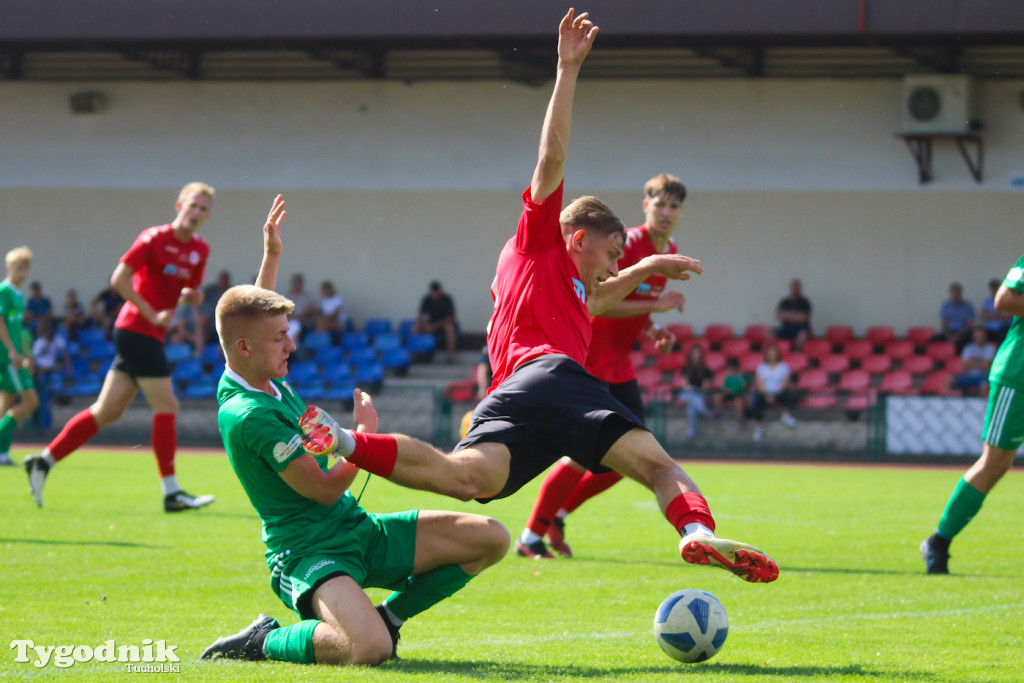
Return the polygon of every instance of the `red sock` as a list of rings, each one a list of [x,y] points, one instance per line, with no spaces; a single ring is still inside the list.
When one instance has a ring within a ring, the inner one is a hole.
[[[706,500],[701,494],[693,492],[687,492],[681,494],[672,500],[667,507],[665,515],[669,522],[676,528],[680,535],[684,535],[684,527],[691,523],[700,523],[714,531],[715,523]]]
[[[568,512],[572,512],[589,499],[606,490],[621,480],[623,476],[617,472],[611,471],[606,473],[596,474],[587,471],[583,478],[563,507]]]
[[[69,455],[91,439],[99,430],[91,411],[87,408],[74,416],[69,420],[61,431],[47,447],[54,461],[59,461]]]
[[[360,468],[374,474],[387,478],[392,474],[397,460],[397,441],[394,436],[386,434],[375,434],[356,432],[352,431],[356,446],[353,453],[346,457],[348,461]]]
[[[558,461],[541,484],[539,494],[525,528],[543,538],[551,524],[555,514],[563,505],[585,474],[572,466]]]
[[[154,414],[152,422],[151,441],[161,477],[175,475],[176,435],[176,415],[172,413]]]

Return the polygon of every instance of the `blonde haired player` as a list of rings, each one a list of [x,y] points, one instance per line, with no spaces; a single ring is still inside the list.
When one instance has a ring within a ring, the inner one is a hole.
[[[8,252],[5,259],[6,277],[0,284],[0,415],[0,465],[11,466],[15,464],[10,458],[9,453],[15,427],[35,410],[39,403],[29,365],[30,349],[25,345],[22,332],[25,304],[22,286],[28,276],[33,254],[27,246],[20,246]]]

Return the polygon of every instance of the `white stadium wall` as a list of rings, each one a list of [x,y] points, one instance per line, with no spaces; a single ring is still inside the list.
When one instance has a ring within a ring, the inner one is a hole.
[[[176,189],[189,180],[205,180],[219,189],[212,217],[201,232],[213,245],[207,280],[226,267],[238,282],[252,277],[259,263],[261,226],[274,193],[283,191],[289,203],[283,277],[301,269],[312,287],[323,278],[334,280],[357,322],[371,316],[411,317],[428,281],[438,277],[455,296],[464,329],[481,331],[491,308],[487,290],[500,244],[515,230],[520,194],[532,172],[541,120],[550,90],[506,83],[198,83],[0,84],[0,250],[28,243],[38,255],[31,279],[40,279],[56,304],[71,286],[86,300],[104,286],[118,258],[141,228],[172,219]],[[1024,82],[980,82],[978,114],[984,123],[985,179],[977,185],[950,141],[935,142],[934,181],[923,186],[899,132],[901,81],[889,80],[582,81],[579,86],[567,178],[567,196],[593,192],[608,201],[630,226],[641,222],[640,189],[648,177],[663,170],[679,174],[691,191],[677,236],[682,252],[702,258],[707,273],[681,286],[688,296],[686,319],[699,329],[709,322],[767,323],[790,278],[800,276],[813,303],[815,327],[848,322],[860,330],[872,324],[934,324],[949,281],[962,280],[967,298],[979,305],[989,278],[1002,276],[1024,249],[1024,191],[1012,188],[1024,171],[1024,117],[1019,96]],[[84,89],[103,92],[107,107],[93,115],[71,115],[67,97]]]

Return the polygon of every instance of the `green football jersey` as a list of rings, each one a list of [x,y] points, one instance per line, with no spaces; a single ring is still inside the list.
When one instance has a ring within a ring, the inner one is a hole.
[[[17,347],[22,341],[22,334],[25,306],[23,293],[11,283],[7,278],[0,282],[0,317],[5,325],[12,342]],[[5,366],[9,363],[9,354],[6,346],[0,343],[0,365]],[[23,350],[18,348],[19,353]]]
[[[234,373],[227,370],[220,380],[217,393],[219,430],[232,467],[263,524],[263,539],[266,544],[268,560],[281,551],[299,552],[314,550],[327,542],[336,547],[338,539],[367,515],[347,490],[333,505],[324,505],[304,497],[289,486],[279,475],[291,461],[305,454],[298,419],[307,407],[285,380],[271,380],[280,393],[280,399],[250,387]],[[328,466],[326,457],[315,457],[324,472]]]
[[[1024,389],[1024,317],[1014,316],[1009,330],[1004,340],[999,347],[992,364],[989,377],[990,381],[999,383],[1010,387]],[[1005,287],[1024,293],[1024,254],[1010,270],[1002,283]]]

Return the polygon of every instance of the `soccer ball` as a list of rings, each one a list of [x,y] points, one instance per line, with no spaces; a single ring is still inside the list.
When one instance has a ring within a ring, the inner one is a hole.
[[[685,589],[673,593],[662,602],[655,615],[653,632],[658,645],[672,658],[685,663],[703,662],[715,655],[722,647],[728,634],[728,618],[724,608],[717,598],[708,592],[696,589]]]

